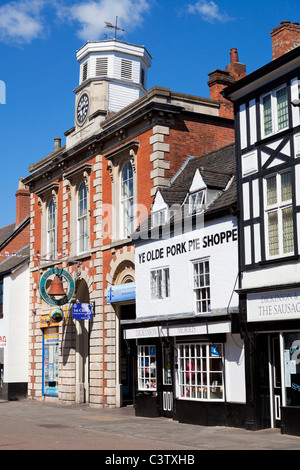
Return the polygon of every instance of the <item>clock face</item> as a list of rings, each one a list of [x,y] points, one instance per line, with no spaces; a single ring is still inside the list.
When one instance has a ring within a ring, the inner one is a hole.
[[[79,124],[82,124],[85,120],[87,116],[89,105],[89,98],[87,94],[85,92],[81,97],[78,103],[77,110],[77,120]]]

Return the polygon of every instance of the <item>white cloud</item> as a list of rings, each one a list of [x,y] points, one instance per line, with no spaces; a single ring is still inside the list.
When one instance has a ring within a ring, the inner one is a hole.
[[[193,5],[188,5],[188,13],[198,13],[201,17],[204,20],[212,23],[216,21],[225,22],[233,20],[234,18],[229,16],[226,12],[222,12],[217,4],[214,1],[200,0]]]
[[[68,23],[74,25],[78,28],[77,35],[85,41],[103,39],[105,33],[114,33],[105,28],[105,21],[115,24],[116,16],[118,16],[118,26],[130,32],[142,23],[144,14],[150,9],[150,5],[156,0],[86,0],[82,1],[74,0],[12,0],[1,6],[0,7],[0,42],[4,42],[12,44],[24,44],[29,43],[38,38],[44,37],[51,27],[49,20],[50,14],[52,20],[56,17],[63,23]],[[47,20],[43,17],[48,14]],[[46,12],[46,6],[49,10]]]
[[[103,39],[103,33],[111,33],[105,27],[105,21],[115,24],[116,16],[118,16],[118,25],[123,28],[128,32],[133,30],[142,23],[144,14],[148,11],[152,0],[86,0],[88,1],[78,3],[68,7],[61,7],[57,12],[59,18],[64,21],[68,20],[79,24],[78,36],[83,40],[96,40]]]
[[[41,12],[45,5],[45,0],[22,0],[18,2],[14,1],[10,2],[4,5],[0,6],[0,41],[11,43],[29,43],[33,40],[38,38],[44,35],[45,30],[41,16]]]

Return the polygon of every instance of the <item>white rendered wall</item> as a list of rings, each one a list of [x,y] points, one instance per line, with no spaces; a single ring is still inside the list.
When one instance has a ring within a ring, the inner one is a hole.
[[[4,382],[9,383],[28,382],[28,338],[29,316],[29,266],[26,264],[10,275],[4,278],[4,292],[3,319],[5,323],[5,328],[7,336],[7,344],[4,353]]]
[[[154,316],[160,317],[177,314],[191,313],[195,311],[195,305],[193,291],[193,261],[205,258],[209,258],[210,266],[211,310],[217,312],[221,310],[226,311],[228,306],[238,308],[238,298],[235,292],[238,266],[237,224],[235,218],[208,224],[205,228],[182,234],[175,237],[151,242],[136,246],[136,261],[135,265],[136,277],[136,314],[138,319]],[[159,300],[151,300],[150,271],[162,267],[170,267],[170,298]],[[227,241],[208,247],[203,247],[203,237],[214,236],[222,232],[234,233],[234,241],[232,237]],[[178,244],[186,248],[186,252],[171,255],[170,251],[171,247]],[[194,243],[193,240],[199,240],[199,244]]]

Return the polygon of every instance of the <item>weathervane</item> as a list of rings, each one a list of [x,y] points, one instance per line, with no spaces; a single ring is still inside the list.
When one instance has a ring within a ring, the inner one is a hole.
[[[117,36],[117,31],[122,31],[124,32],[125,30],[121,28],[118,27],[118,16],[116,16],[116,24],[114,25],[110,24],[112,23],[106,22],[105,23],[105,28],[110,29],[114,29],[115,31],[115,40]],[[106,37],[107,39],[107,35],[105,35]]]

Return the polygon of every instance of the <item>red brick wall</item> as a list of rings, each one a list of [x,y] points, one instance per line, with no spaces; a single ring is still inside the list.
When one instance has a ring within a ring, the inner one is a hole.
[[[288,21],[283,21],[280,25],[271,31],[272,43],[272,55],[273,61],[287,52],[292,48],[300,44],[300,28],[299,23],[291,23]]]

